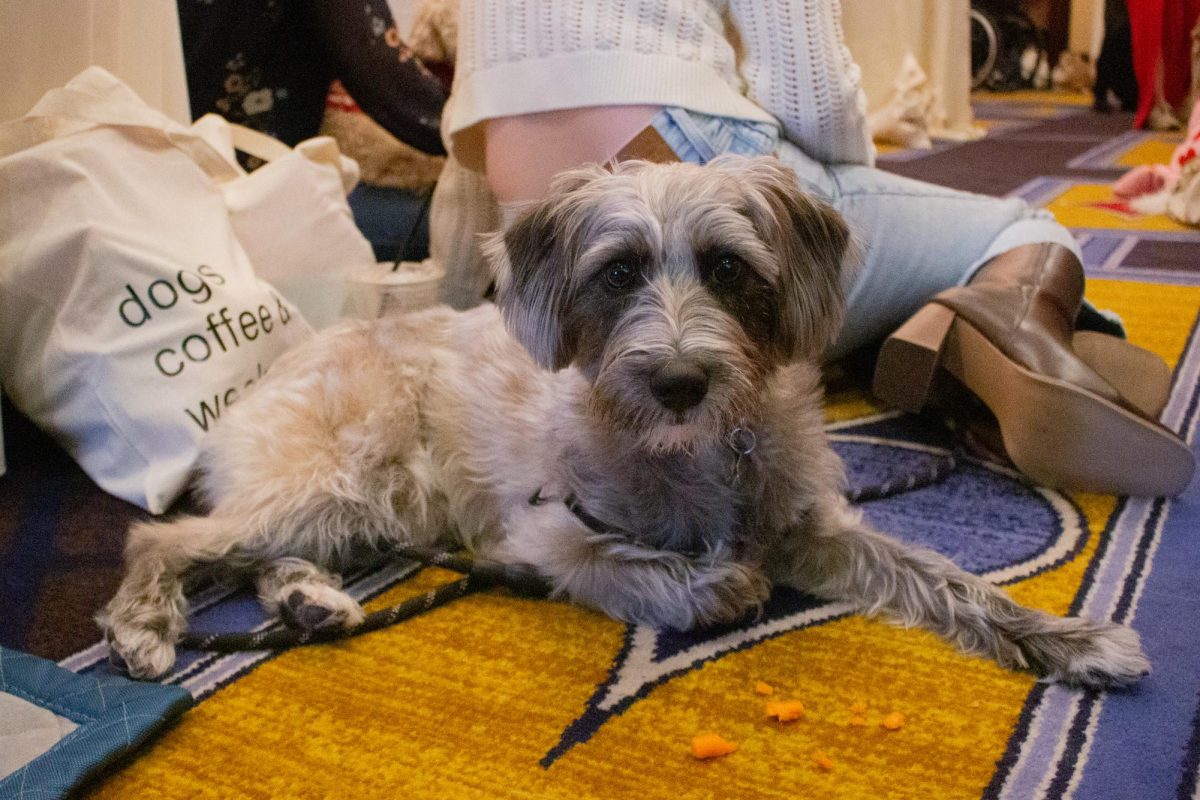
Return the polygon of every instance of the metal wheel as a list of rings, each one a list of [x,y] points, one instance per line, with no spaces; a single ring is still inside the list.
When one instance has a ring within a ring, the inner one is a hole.
[[[970,10],[971,42],[971,89],[977,89],[984,85],[992,75],[999,52],[999,40],[995,22],[991,15],[973,6]]]

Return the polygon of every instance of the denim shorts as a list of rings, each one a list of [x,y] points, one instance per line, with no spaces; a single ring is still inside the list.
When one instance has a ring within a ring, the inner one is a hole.
[[[678,108],[664,108],[651,123],[682,161],[705,164],[718,155],[728,153],[750,156],[771,154],[775,152],[779,139],[778,127],[769,123],[701,114]]]

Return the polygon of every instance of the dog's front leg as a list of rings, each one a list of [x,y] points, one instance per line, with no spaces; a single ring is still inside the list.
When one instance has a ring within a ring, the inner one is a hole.
[[[530,564],[552,583],[555,594],[595,608],[619,620],[681,629],[733,620],[764,603],[770,589],[765,575],[757,567],[732,560],[727,554],[713,553],[698,557],[642,546],[622,536],[593,533],[562,507],[523,514],[510,522],[508,534],[494,555],[504,561]]]
[[[184,516],[173,520],[141,522],[131,526],[125,548],[126,572],[116,593],[96,617],[110,646],[110,660],[125,669],[132,677],[150,679],[162,676],[175,662],[175,644],[186,630],[187,603],[183,589],[184,574],[198,563],[215,561],[228,554],[244,536],[240,525],[219,517]]]
[[[905,544],[874,531],[857,512],[837,498],[809,510],[803,524],[797,524],[781,542],[781,558],[767,560],[782,570],[772,577],[823,597],[849,602],[866,614],[882,613],[906,625],[926,627],[966,652],[991,657],[1005,667],[1030,669],[1049,680],[1084,686],[1124,685],[1136,681],[1150,669],[1135,631],[1124,626],[1074,617],[1060,617],[1019,605],[1004,592],[931,550]]]

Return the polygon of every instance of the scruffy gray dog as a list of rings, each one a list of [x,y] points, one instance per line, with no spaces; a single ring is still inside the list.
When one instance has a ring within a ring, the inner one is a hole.
[[[731,620],[760,605],[776,581],[935,631],[961,649],[1074,685],[1129,684],[1149,670],[1134,630],[1027,609],[942,556],[878,534],[843,499],[844,473],[824,434],[817,359],[840,326],[848,230],[835,211],[801,193],[794,175],[774,159],[723,157],[708,165],[628,163],[574,170],[557,178],[550,195],[486,245],[497,280],[496,303],[461,314],[446,308],[376,321],[340,323],[281,358],[255,391],[231,409],[205,445],[202,486],[211,514],[138,525],[129,532],[125,581],[99,618],[115,655],[138,678],[169,670],[185,623],[184,573],[197,564],[219,562],[254,572],[261,602],[303,628],[355,624],[364,614],[333,574],[357,547],[405,543],[467,548],[489,559],[532,565],[561,595],[623,620],[680,628]]]

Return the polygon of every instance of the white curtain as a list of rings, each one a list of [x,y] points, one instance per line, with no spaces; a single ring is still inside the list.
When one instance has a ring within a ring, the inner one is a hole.
[[[965,0],[842,0],[845,35],[849,48],[863,71],[863,85],[874,122],[882,118],[892,118],[907,119],[910,126],[920,126],[933,138],[969,139],[981,136],[983,132],[975,126],[970,101],[970,2]]]
[[[0,122],[18,118],[28,112],[48,89],[60,87],[88,66],[99,65],[121,78],[148,103],[184,125],[191,122],[177,7],[173,0],[0,0],[0,73],[5,83],[0,95]],[[0,476],[5,472],[3,432],[0,428]]]
[[[173,0],[0,0],[0,75],[4,76],[4,89],[0,94],[0,122],[24,115],[48,89],[59,87],[90,65],[102,66],[122,80],[149,104],[183,124],[191,123],[177,9]]]

